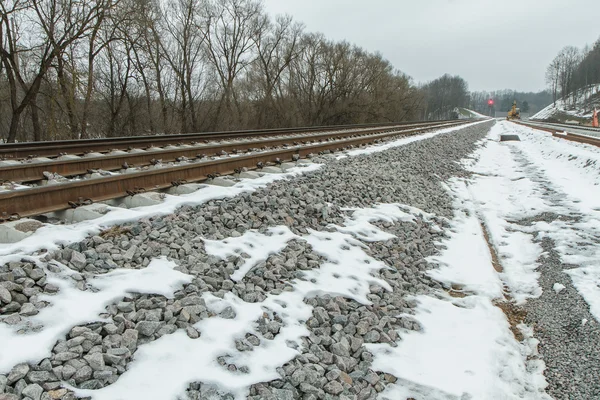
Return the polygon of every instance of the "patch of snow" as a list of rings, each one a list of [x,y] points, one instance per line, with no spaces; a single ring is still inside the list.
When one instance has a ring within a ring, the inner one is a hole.
[[[266,235],[252,230],[248,231],[239,237],[233,237],[222,240],[213,240],[203,239],[206,253],[210,255],[214,255],[224,259],[230,256],[241,256],[244,260],[243,264],[231,275],[231,279],[235,281],[241,281],[250,270],[261,261],[267,259],[270,254],[278,253],[286,247],[289,240],[297,237],[285,225],[268,229]],[[269,247],[263,244],[269,242]]]
[[[600,268],[599,264],[594,266],[590,266],[578,268],[566,271],[571,278],[575,287],[587,302],[590,308],[590,311],[599,322],[600,320]]]
[[[35,327],[44,327],[41,330],[24,334],[17,333],[21,326],[10,327],[0,323],[0,341],[2,348],[0,355],[0,373],[7,372],[16,364],[24,362],[36,363],[49,355],[57,340],[62,338],[75,326],[96,321],[104,321],[98,315],[103,313],[107,305],[117,302],[129,294],[135,293],[158,294],[172,299],[174,291],[179,290],[183,284],[192,282],[192,277],[174,270],[175,264],[163,258],[153,260],[146,268],[138,270],[121,269],[97,276],[87,282],[98,291],[82,291],[73,286],[73,282],[69,277],[69,268],[62,266],[60,275],[46,271],[48,277],[47,282],[55,285],[60,289],[56,295],[41,294],[38,300],[51,303],[36,315],[25,319]]]
[[[427,271],[428,275],[440,282],[444,283],[446,287],[457,286],[462,287],[464,292],[477,294],[492,299],[504,298],[503,285],[498,274],[493,268],[490,252],[472,204],[456,194],[462,188],[463,196],[467,194],[465,184],[456,183],[453,187],[453,193],[456,197],[455,204],[456,210],[455,217],[452,221],[448,240],[444,240],[445,249],[440,255],[429,257],[428,261],[437,264],[438,268]]]
[[[402,332],[402,339],[396,349],[384,344],[368,344],[364,345],[374,354],[373,369],[390,373],[400,379],[397,384],[390,386],[379,396],[384,399],[402,399],[411,398],[434,400],[461,399],[507,399],[511,398],[550,399],[543,393],[544,383],[540,387],[541,372],[537,368],[534,379],[525,362],[529,350],[517,342],[511,332],[506,318],[500,309],[492,304],[488,297],[470,296],[460,299],[438,299],[426,296],[417,296],[418,304],[415,315],[411,317],[417,320],[423,328],[423,332]],[[453,267],[460,268],[460,264]]]
[[[342,209],[348,211],[352,211],[352,216],[345,219],[343,226],[331,225],[340,232],[351,234],[361,240],[369,242],[385,241],[396,237],[384,231],[370,223],[376,221],[382,221],[392,223],[399,221],[406,222],[414,222],[414,212],[410,213],[402,210],[403,206],[398,204],[380,204],[368,209],[346,208]]]
[[[557,295],[558,294],[563,290],[566,288],[563,284],[558,283],[554,283],[553,288],[553,289]]]

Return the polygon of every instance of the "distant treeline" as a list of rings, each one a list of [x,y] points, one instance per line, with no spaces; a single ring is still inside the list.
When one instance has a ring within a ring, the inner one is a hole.
[[[600,39],[598,39],[592,47],[586,46],[582,49],[572,46],[568,46],[562,49],[549,65],[546,74],[546,80],[555,103],[560,98],[564,99],[568,105],[573,105],[577,101],[585,100],[595,93],[592,90],[592,85],[600,84]]]
[[[549,91],[533,92],[520,92],[512,90],[501,90],[489,92],[483,91],[471,93],[470,102],[470,108],[485,115],[489,115],[490,109],[488,105],[488,100],[493,98],[494,104],[492,108],[492,112],[497,111],[505,112],[510,110],[515,99],[522,112],[531,114],[531,116],[552,103],[552,95]]]

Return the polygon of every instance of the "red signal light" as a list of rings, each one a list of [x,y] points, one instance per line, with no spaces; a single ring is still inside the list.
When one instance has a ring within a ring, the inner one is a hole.
[[[495,105],[494,104],[494,100],[493,99],[489,99],[488,101],[488,105],[491,106]]]

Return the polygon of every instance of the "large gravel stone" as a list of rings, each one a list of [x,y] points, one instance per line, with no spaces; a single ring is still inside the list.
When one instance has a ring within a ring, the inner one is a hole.
[[[28,364],[24,363],[17,365],[13,367],[8,375],[7,380],[8,378],[8,384],[11,384],[25,377],[26,376],[30,369]]]
[[[76,270],[81,270],[86,266],[87,262],[85,255],[76,251],[72,251],[70,261],[74,268],[78,269]]]
[[[152,336],[161,325],[161,323],[156,321],[140,321],[135,327],[136,330],[143,336]]]

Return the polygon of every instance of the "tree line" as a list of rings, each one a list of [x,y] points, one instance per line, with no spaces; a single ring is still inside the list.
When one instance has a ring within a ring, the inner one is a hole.
[[[489,115],[490,109],[488,105],[488,100],[493,98],[494,104],[492,108],[492,112],[497,111],[508,112],[516,99],[518,106],[523,113],[528,113],[532,115],[549,105],[552,101],[552,95],[549,91],[531,92],[521,92],[508,89],[507,90],[470,92],[470,104],[469,108],[482,114]]]
[[[582,100],[585,102],[593,95],[598,93],[593,86],[600,84],[600,38],[591,46],[586,46],[582,49],[572,46],[567,46],[562,49],[547,67],[546,76],[546,80],[554,102],[561,98],[569,105],[574,106],[577,101]]]
[[[420,87],[383,57],[346,42],[334,42],[319,34],[306,32],[303,25],[288,16],[270,17],[259,0],[3,0],[0,4],[0,137],[7,141],[44,140],[182,132],[397,121],[445,117],[454,96],[463,100],[466,82],[448,89],[443,85],[457,81],[445,77]],[[436,100],[434,91],[439,89],[444,93],[442,102]]]

